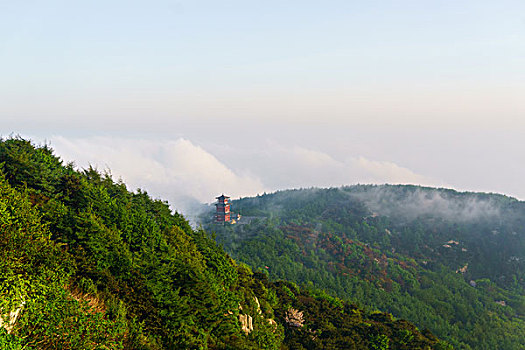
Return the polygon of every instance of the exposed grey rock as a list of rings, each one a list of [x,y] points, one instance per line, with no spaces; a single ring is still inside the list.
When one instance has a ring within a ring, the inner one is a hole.
[[[303,327],[304,323],[304,321],[303,312],[295,309],[293,308],[289,308],[286,313],[285,320],[288,324],[288,325],[299,328]]]

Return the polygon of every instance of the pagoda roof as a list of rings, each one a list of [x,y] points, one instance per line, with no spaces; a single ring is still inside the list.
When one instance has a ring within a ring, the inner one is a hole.
[[[218,199],[222,199],[231,198],[229,196],[225,196],[223,193],[221,196],[215,198]]]

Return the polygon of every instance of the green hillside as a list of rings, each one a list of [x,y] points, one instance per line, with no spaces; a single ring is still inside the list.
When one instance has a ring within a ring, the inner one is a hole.
[[[221,249],[205,231],[192,229],[184,217],[171,211],[167,203],[153,199],[144,191],[129,192],[125,185],[94,169],[78,170],[71,164],[64,164],[48,146],[35,146],[29,141],[18,138],[0,140],[0,349],[448,349],[447,345],[438,341],[428,330],[420,332],[414,325],[381,312],[367,312],[350,302],[344,302],[314,288],[299,288],[294,283],[269,280],[264,273],[253,273],[248,266],[236,262]]]
[[[311,289],[322,289],[344,300],[355,302],[371,310],[378,309],[409,320],[422,328],[427,328],[459,349],[523,349],[525,342],[525,203],[501,195],[478,193],[460,193],[452,190],[427,188],[416,186],[371,186],[359,185],[340,188],[291,190],[233,201],[232,210],[243,216],[237,224],[222,226],[210,224],[204,226],[216,232],[216,238],[233,257],[269,275],[270,279],[286,279]],[[211,211],[201,218],[204,223],[210,222]]]

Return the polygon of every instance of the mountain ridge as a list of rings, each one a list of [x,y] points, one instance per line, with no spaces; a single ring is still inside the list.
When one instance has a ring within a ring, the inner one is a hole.
[[[254,272],[249,266],[235,261],[202,229],[193,229],[183,215],[171,211],[166,202],[152,199],[144,190],[128,191],[125,184],[92,168],[77,170],[72,163],[64,164],[47,145],[37,146],[30,141],[17,137],[0,140],[0,306],[3,322],[0,331],[0,348],[12,350],[34,349],[354,349],[450,349],[449,345],[439,340],[427,330],[421,331],[412,324],[382,312],[367,312],[356,305],[336,298],[316,289],[305,289],[286,281],[270,281],[264,273]]]
[[[338,188],[289,190],[233,201],[232,210],[248,216],[259,216],[260,220],[244,225],[215,226],[217,240],[234,257],[260,270],[266,270],[271,278],[283,278],[326,290],[341,298],[390,312],[399,317],[410,319],[421,327],[426,327],[458,348],[473,349],[520,349],[525,340],[524,326],[525,304],[524,292],[525,250],[525,202],[503,195],[482,193],[460,192],[449,189],[437,189],[411,185],[356,185]]]

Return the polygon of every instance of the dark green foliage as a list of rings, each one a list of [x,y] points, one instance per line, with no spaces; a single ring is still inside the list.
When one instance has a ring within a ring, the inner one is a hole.
[[[87,300],[76,297],[69,284],[73,261],[62,250],[61,246],[54,243],[49,239],[49,232],[41,221],[38,213],[30,203],[27,194],[21,193],[12,188],[0,173],[0,219],[1,225],[0,252],[0,310],[19,311],[22,315],[16,324],[17,332],[9,336],[2,327],[0,334],[0,342],[4,348],[73,349],[96,349],[98,343],[116,349],[121,348],[125,328],[120,321],[110,322],[103,318],[102,314],[90,306]],[[3,316],[6,322],[9,313],[4,311]]]
[[[277,307],[275,311],[277,316],[286,326],[286,335],[289,348],[324,349],[436,349],[446,345],[439,342],[431,335],[425,336],[412,325],[406,321],[394,320],[390,314],[380,313],[366,313],[355,305],[339,301],[334,303],[333,298],[325,295],[317,296],[283,282],[273,283],[281,300],[285,301],[281,307]],[[291,308],[301,310],[304,315],[304,326],[299,328],[288,325],[285,320],[286,312]],[[290,296],[290,291],[293,291],[293,297]]]
[[[264,273],[254,273],[245,265],[236,263],[202,230],[194,230],[180,214],[172,212],[165,202],[151,199],[145,191],[129,192],[123,183],[113,181],[108,174],[102,174],[92,168],[80,171],[62,163],[47,146],[37,147],[22,138],[0,140],[0,295],[0,315],[9,322],[11,312],[19,312],[10,334],[0,326],[0,349],[292,349],[296,348],[319,349],[355,348],[366,349],[375,346],[404,349],[440,348],[441,344],[433,336],[419,332],[415,327],[404,321],[394,321],[388,316],[369,315],[362,310],[318,290],[302,290],[292,283],[270,282]],[[290,328],[285,317],[292,307],[303,310],[307,324],[301,329]],[[238,317],[252,317],[253,331],[243,332]]]
[[[339,188],[282,191],[254,198],[246,198],[233,202],[233,210],[247,216],[259,216],[248,224],[215,226],[216,238],[233,257],[269,274],[272,279],[288,279],[314,290],[322,289],[345,300],[354,301],[370,309],[380,309],[414,322],[422,328],[427,328],[458,348],[471,349],[521,349],[525,341],[525,219],[525,203],[504,196],[478,193],[461,193],[451,190],[426,188],[415,186],[360,186]],[[379,335],[372,342],[376,348],[392,348],[392,342]],[[505,306],[495,303],[505,301]]]
[[[46,347],[81,348],[104,345],[115,349],[112,338],[125,348],[201,348],[216,344],[228,344],[227,339],[233,335],[242,337],[236,317],[240,298],[235,293],[237,275],[234,262],[201,231],[193,231],[183,216],[172,212],[165,203],[153,200],[144,192],[130,193],[123,184],[113,182],[109,176],[100,174],[92,168],[79,173],[70,166],[63,166],[47,147],[34,147],[30,142],[19,139],[9,139],[0,143],[0,159],[7,180],[2,183],[6,191],[25,191],[26,195],[16,200],[16,206],[25,203],[26,207],[2,213],[2,220],[10,225],[21,222],[15,215],[32,215],[31,220],[37,226],[14,230],[14,239],[4,233],[1,240],[7,244],[25,244],[1,250],[3,255],[19,251],[31,257],[25,260],[18,258],[15,265],[13,256],[4,256],[3,263],[28,269],[11,277],[9,268],[4,269],[5,278],[2,285],[11,297],[11,308],[19,298],[26,300],[22,316],[17,323],[18,333],[28,347],[42,347],[41,338],[54,340]],[[91,312],[82,305],[94,299],[99,301],[98,312]],[[112,329],[105,324],[112,324],[121,333],[105,335],[100,329]],[[41,259],[53,268],[51,277],[44,274]],[[23,239],[20,232],[30,235],[40,234],[40,241]],[[61,338],[45,332],[53,329],[62,334]],[[30,315],[50,318],[35,322]],[[97,339],[86,338],[86,331],[96,335]],[[61,319],[63,326],[50,326]],[[70,318],[76,322],[76,327],[68,324]],[[241,343],[250,343],[250,339],[243,339]],[[38,293],[44,293],[46,298],[42,299]],[[32,293],[28,285],[38,291]],[[17,276],[24,276],[22,283]]]

